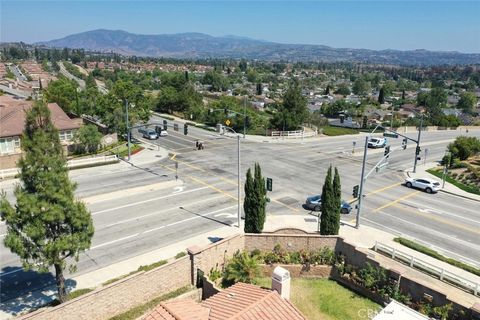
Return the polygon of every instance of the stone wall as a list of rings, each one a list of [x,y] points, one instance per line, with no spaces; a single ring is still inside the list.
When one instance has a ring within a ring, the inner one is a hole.
[[[51,308],[44,308],[32,313],[20,317],[20,319],[50,320],[77,319],[108,319],[116,315],[124,312],[134,307],[145,303],[157,297],[191,284],[190,277],[190,258],[186,256],[160,267],[147,272],[142,272],[133,275],[107,286],[98,289],[55,307]]]
[[[342,237],[334,236],[321,236],[317,234],[278,234],[245,234],[245,250],[250,251],[257,249],[264,251],[272,251],[276,244],[280,244],[282,248],[290,252],[302,250],[313,250],[320,249],[324,247],[328,247],[336,252],[340,248],[343,241]]]
[[[197,271],[200,269],[203,273],[208,275],[211,269],[223,270],[224,264],[232,257],[235,252],[243,250],[245,246],[244,239],[244,235],[235,235],[224,239],[202,248],[195,246],[188,248],[187,250],[190,256],[192,264],[191,267],[191,281],[193,284],[197,283]]]

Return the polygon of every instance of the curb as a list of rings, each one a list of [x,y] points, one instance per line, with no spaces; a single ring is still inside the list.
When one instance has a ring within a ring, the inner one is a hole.
[[[478,202],[480,202],[480,200],[478,199],[472,198],[468,196],[462,195],[449,191],[442,189],[440,191],[445,193],[460,197],[466,199]]]

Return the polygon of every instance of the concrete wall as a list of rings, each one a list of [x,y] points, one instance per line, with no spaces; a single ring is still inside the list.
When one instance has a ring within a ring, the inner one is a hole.
[[[15,168],[16,166],[17,161],[21,158],[21,153],[15,153],[17,154],[12,154],[4,155],[0,156],[0,170],[2,169],[6,169]]]
[[[43,319],[47,320],[80,319],[108,319],[116,315],[124,312],[138,305],[144,304],[154,298],[191,284],[190,277],[190,258],[186,256],[160,267],[147,272],[142,272],[131,276],[70,301],[53,308],[44,308],[19,318],[22,319]]]

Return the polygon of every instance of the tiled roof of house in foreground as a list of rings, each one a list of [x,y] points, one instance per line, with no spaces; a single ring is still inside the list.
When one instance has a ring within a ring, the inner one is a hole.
[[[175,301],[162,303],[158,306],[150,313],[143,318],[146,320],[298,320],[302,320],[306,319],[289,301],[284,299],[275,290],[264,289],[254,285],[242,283],[238,283],[199,303],[191,301]]]

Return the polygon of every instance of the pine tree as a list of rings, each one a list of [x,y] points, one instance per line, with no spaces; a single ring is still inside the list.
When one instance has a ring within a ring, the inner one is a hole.
[[[258,217],[257,222],[256,229],[257,233],[261,233],[263,231],[264,225],[266,218],[266,192],[265,179],[262,177],[260,165],[257,163],[255,164],[254,181],[254,187],[256,202],[256,208]]]
[[[91,215],[86,208],[85,204],[75,199],[74,192],[76,185],[69,180],[65,157],[59,139],[59,135],[52,123],[49,110],[45,103],[37,101],[26,116],[26,124],[24,133],[21,139],[21,145],[24,153],[19,162],[20,172],[20,184],[16,186],[14,193],[17,201],[14,208],[7,200],[4,193],[0,199],[0,206],[1,218],[6,222],[7,233],[4,239],[4,245],[19,256],[25,269],[36,269],[42,272],[48,272],[52,265],[55,269],[59,302],[66,302],[66,292],[63,273],[68,261],[71,271],[75,270],[75,263],[68,258],[78,261],[79,253],[89,248],[94,231]]]
[[[334,234],[338,234],[340,226],[340,219],[341,197],[341,187],[340,176],[337,168],[335,166],[335,171],[333,181],[333,186],[334,200],[335,208],[337,208],[335,215],[332,215],[332,228],[334,232]]]
[[[248,168],[246,176],[246,180],[244,188],[245,193],[244,204],[245,222],[244,229],[245,233],[255,233],[255,226],[257,225],[254,206],[255,206],[254,191],[254,181],[252,177],[251,170],[252,169]]]

